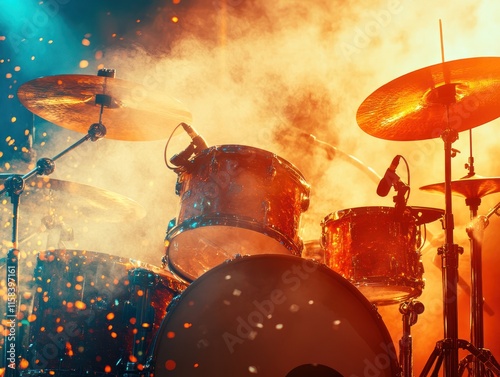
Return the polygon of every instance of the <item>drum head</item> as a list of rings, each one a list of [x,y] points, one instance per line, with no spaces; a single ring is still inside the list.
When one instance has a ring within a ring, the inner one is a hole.
[[[270,254],[241,257],[218,266],[207,272],[191,284],[173,304],[162,323],[155,345],[153,359],[154,375],[159,376],[213,376],[217,375],[246,376],[256,375],[273,377],[280,376],[395,376],[399,370],[396,353],[388,332],[376,310],[358,290],[339,275],[321,264],[295,256]]]

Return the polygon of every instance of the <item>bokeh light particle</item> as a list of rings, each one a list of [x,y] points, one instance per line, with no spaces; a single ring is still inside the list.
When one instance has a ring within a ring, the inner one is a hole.
[[[79,64],[79,67],[83,69],[88,67],[89,66],[89,62],[86,60],[81,60]]]
[[[174,16],[171,18],[172,22],[177,23],[179,20],[180,19],[176,16]]]

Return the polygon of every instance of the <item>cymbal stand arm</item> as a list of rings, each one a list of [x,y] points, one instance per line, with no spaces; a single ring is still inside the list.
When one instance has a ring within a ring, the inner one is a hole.
[[[20,340],[17,334],[18,325],[17,321],[19,297],[18,291],[19,267],[18,232],[19,215],[20,197],[24,190],[25,186],[25,180],[30,178],[36,174],[41,175],[49,175],[54,172],[55,166],[54,161],[88,140],[95,141],[105,136],[106,132],[105,126],[99,122],[90,126],[88,133],[74,144],[52,158],[42,158],[37,161],[37,166],[29,172],[24,175],[20,175],[14,174],[6,179],[4,184],[4,188],[0,191],[0,195],[6,193],[11,197],[11,201],[13,205],[12,230],[12,247],[8,252],[6,263],[6,280],[7,298],[5,306],[7,329],[4,334],[4,351],[5,373],[5,377],[14,377],[18,376],[18,363],[20,360]]]

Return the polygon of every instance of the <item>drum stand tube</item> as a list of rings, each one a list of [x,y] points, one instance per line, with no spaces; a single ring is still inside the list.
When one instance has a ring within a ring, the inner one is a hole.
[[[148,333],[152,332],[155,319],[154,311],[151,305],[152,290],[154,290],[158,282],[156,275],[146,269],[141,268],[137,268],[129,272],[131,287],[131,292],[133,297],[132,301],[127,303],[130,319],[134,317],[134,335],[132,352],[126,361],[126,367],[123,377],[140,376],[140,366],[144,366],[147,356],[147,347],[146,338]]]
[[[403,333],[399,342],[400,350],[400,364],[402,369],[402,373],[401,377],[413,377],[413,345],[411,333],[411,326],[417,323],[418,315],[423,313],[424,309],[424,305],[420,302],[415,300],[412,300],[401,303],[399,310],[402,315],[403,329]]]
[[[105,126],[99,122],[91,125],[86,135],[75,143],[63,151],[52,158],[42,158],[37,161],[37,166],[25,175],[14,174],[5,180],[4,189],[0,190],[0,195],[6,193],[10,196],[13,207],[12,232],[12,243],[13,247],[9,250],[6,265],[6,282],[7,286],[6,315],[8,322],[8,331],[4,335],[4,351],[5,373],[5,377],[14,377],[18,376],[21,359],[20,346],[20,337],[17,333],[18,324],[17,320],[19,297],[18,287],[19,267],[18,232],[18,221],[20,198],[24,190],[25,185],[25,181],[35,175],[51,175],[56,167],[54,161],[88,140],[96,141],[105,136],[106,132]]]

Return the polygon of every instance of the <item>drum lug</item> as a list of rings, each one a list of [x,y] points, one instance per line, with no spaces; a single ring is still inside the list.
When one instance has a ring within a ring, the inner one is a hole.
[[[166,233],[168,234],[176,225],[177,220],[175,219],[177,218],[172,218],[169,222],[168,224]]]
[[[301,211],[304,212],[309,208],[310,203],[310,199],[309,195],[306,194],[302,194],[301,197]]]
[[[268,174],[269,181],[273,181],[277,174],[277,169],[272,165],[270,165],[267,170],[268,170],[267,174]]]
[[[271,209],[271,205],[269,201],[270,200],[264,200],[261,202],[261,206],[263,211],[263,220],[266,225],[267,225],[270,223],[268,219],[268,214]]]

